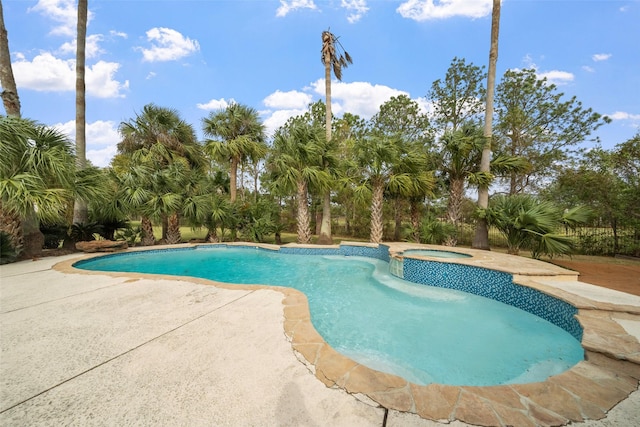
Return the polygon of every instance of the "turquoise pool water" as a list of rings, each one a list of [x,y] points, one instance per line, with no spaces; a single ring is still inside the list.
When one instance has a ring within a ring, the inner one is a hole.
[[[308,298],[313,325],[329,344],[339,352],[371,368],[398,375],[416,384],[489,385],[535,382],[564,371],[583,359],[583,350],[578,341],[567,332],[543,319],[503,303],[459,291],[416,284],[399,279],[389,274],[387,262],[363,257],[356,257],[284,254],[255,248],[199,247],[198,249],[136,252],[96,258],[74,264],[79,269],[154,273],[200,277],[223,282],[241,284],[262,284],[292,287],[305,293]]]
[[[440,258],[470,258],[472,255],[450,251],[437,250],[419,249],[410,249],[412,250],[407,250],[402,253],[405,255],[420,255],[433,257]]]

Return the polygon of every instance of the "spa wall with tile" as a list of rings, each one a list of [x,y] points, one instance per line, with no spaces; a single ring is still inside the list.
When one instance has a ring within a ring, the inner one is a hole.
[[[534,289],[519,285],[514,283],[511,274],[479,267],[451,263],[405,258],[402,262],[403,279],[416,283],[458,290],[493,299],[513,306],[538,316],[564,329],[581,342],[583,330],[575,316],[578,309],[568,303]]]

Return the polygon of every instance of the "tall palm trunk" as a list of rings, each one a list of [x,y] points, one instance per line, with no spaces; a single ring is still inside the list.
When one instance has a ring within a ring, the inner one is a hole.
[[[181,242],[180,222],[178,213],[172,213],[168,218],[168,222],[166,244],[176,244]]]
[[[144,216],[141,219],[142,240],[141,243],[144,247],[145,246],[155,245],[155,238],[153,232],[153,228],[151,220],[148,217]]]
[[[320,234],[318,242],[320,244],[333,244],[331,225],[331,194],[328,190],[323,197],[323,204],[321,226]]]
[[[383,232],[383,204],[384,186],[382,180],[376,180],[373,184],[372,194],[371,215],[371,222],[370,241],[374,243],[378,243],[382,242]]]
[[[297,217],[297,225],[298,243],[307,244],[311,242],[311,238],[310,219],[307,198],[307,185],[305,181],[299,180],[297,183],[297,202],[298,206]]]
[[[333,244],[331,225],[331,199],[330,190],[327,190],[323,196],[323,202],[322,219],[318,244]],[[325,125],[326,139],[327,143],[332,139],[332,119],[331,96],[331,59],[327,57],[324,58],[325,72],[325,90],[326,106]]]
[[[85,130],[86,118],[85,75],[85,55],[87,24],[88,4],[88,0],[78,0],[77,23],[77,40],[76,63],[76,133],[75,137],[76,153],[76,165],[79,171],[86,167],[86,134]],[[87,202],[76,198],[74,205],[73,223],[77,223],[84,224],[88,222],[88,211]]]
[[[0,83],[3,89],[1,96],[7,116],[21,117],[20,102],[16,85],[12,68],[8,39],[8,34],[4,22],[2,4],[0,1]]]
[[[482,154],[480,169],[481,172],[490,172],[490,164],[492,137],[492,121],[494,109],[494,100],[496,69],[498,49],[500,13],[501,0],[493,0],[491,36],[488,73],[484,131],[485,143]],[[488,225],[485,216],[478,219],[476,226],[476,232],[472,244],[472,248],[489,250],[488,231]],[[488,209],[489,190],[488,186],[481,185],[478,190],[478,207],[482,210]]]

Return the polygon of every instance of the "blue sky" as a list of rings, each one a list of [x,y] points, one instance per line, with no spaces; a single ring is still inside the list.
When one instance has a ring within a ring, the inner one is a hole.
[[[435,79],[443,78],[454,56],[480,66],[488,64],[492,0],[323,0],[162,0],[89,0],[90,21],[87,34],[87,156],[96,166],[106,166],[116,151],[118,124],[135,116],[147,102],[175,109],[201,133],[201,119],[234,101],[256,108],[270,132],[285,122],[288,117],[304,112],[308,104],[324,97],[324,70],[320,58],[321,32],[329,28],[340,40],[355,62],[343,71],[343,81],[333,83],[333,112],[338,116],[347,111],[369,119],[388,98],[405,93],[428,109],[425,97]],[[503,0],[498,65],[498,78],[508,69],[534,68],[568,96],[576,96],[584,105],[614,120],[595,133],[607,149],[636,135],[640,122],[640,0]],[[73,138],[75,111],[75,52],[76,0],[6,0],[2,1],[15,76],[22,105],[22,115],[62,129]]]

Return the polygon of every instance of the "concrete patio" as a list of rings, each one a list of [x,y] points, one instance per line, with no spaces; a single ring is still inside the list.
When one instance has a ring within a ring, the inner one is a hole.
[[[310,355],[304,340],[316,339],[305,322],[304,303],[297,294],[256,287],[235,288],[212,286],[202,279],[184,280],[128,274],[87,274],[67,268],[81,254],[21,262],[0,267],[0,426],[72,425],[257,426],[269,425],[296,426],[430,426],[442,424],[413,413],[380,407],[366,388],[361,392],[318,374],[323,361]],[[583,397],[583,418],[607,417],[571,425],[598,426],[640,426],[640,397],[637,364],[620,361],[611,376],[604,367],[589,371],[584,375],[602,374],[602,388],[587,390],[594,397]],[[461,419],[471,420],[474,410],[478,416],[489,407],[498,424],[507,424],[494,407],[486,404],[496,396],[486,396],[465,401],[468,390],[462,390],[454,402]],[[623,294],[587,287],[586,301],[611,304],[621,298],[625,304],[640,307],[640,302]],[[640,329],[636,314],[620,312],[613,316],[635,342],[627,343],[632,353],[637,347]],[[547,414],[522,418],[528,424],[558,424],[559,417],[552,406],[558,403],[550,401]],[[609,394],[607,384],[613,389],[617,405],[607,412],[596,410],[599,394]],[[538,286],[554,288],[560,293],[575,293],[576,282],[555,283],[551,278]],[[602,325],[598,310],[583,314],[584,322]],[[534,410],[522,397],[515,404]],[[442,420],[453,426],[469,425],[462,422]],[[65,261],[66,268],[53,269],[53,265]],[[527,393],[526,387],[518,390],[520,397]],[[481,420],[472,424],[492,424]]]

